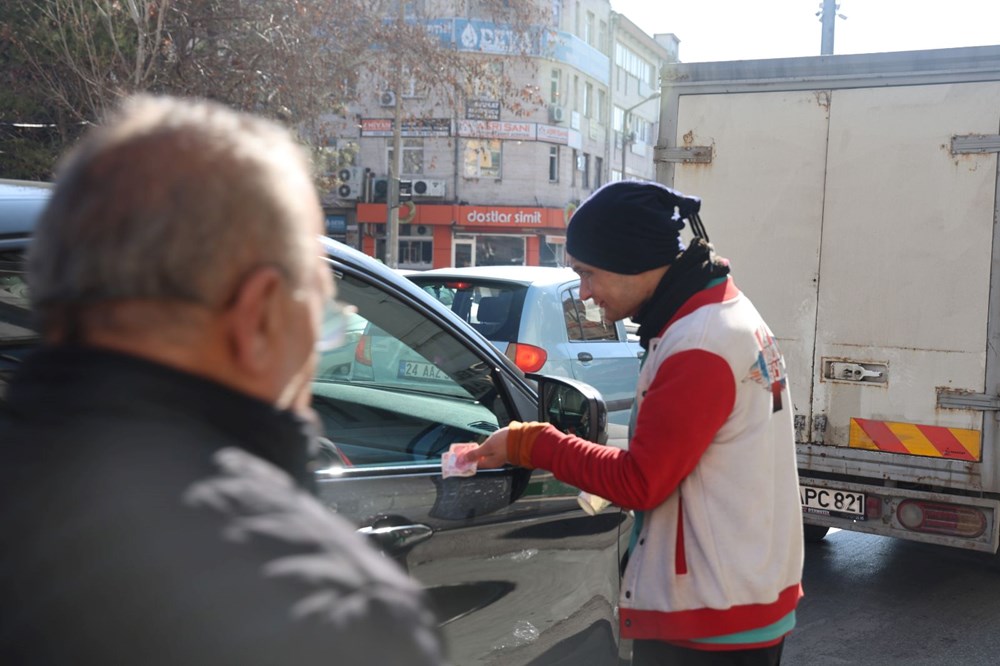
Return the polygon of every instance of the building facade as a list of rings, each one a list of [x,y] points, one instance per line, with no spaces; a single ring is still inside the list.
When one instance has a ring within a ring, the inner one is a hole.
[[[488,55],[512,82],[537,89],[543,103],[513,112],[501,100],[484,95],[467,95],[459,104],[446,104],[417,85],[401,85],[399,91],[375,86],[344,114],[323,119],[334,186],[324,199],[328,234],[384,260],[391,195],[389,177],[396,117],[400,118],[401,178],[408,190],[399,209],[397,266],[408,270],[470,265],[562,265],[566,224],[576,205],[605,182],[623,178],[652,179],[659,71],[663,63],[677,61],[677,40],[671,35],[649,36],[624,16],[612,12],[608,0],[552,0],[545,40],[534,52],[512,52],[517,36],[504,35],[505,27],[469,13],[433,17],[433,29],[457,49]]]

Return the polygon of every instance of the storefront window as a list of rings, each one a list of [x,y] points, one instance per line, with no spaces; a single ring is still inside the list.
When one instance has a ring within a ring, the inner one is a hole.
[[[423,270],[433,268],[433,240],[430,228],[424,225],[399,224],[398,237],[398,251],[396,259],[398,268],[407,269]],[[386,232],[386,224],[372,225],[372,232],[376,235],[375,252],[375,258],[385,262]]]
[[[465,142],[464,161],[463,173],[465,177],[470,178],[492,177],[501,178],[501,148],[502,142],[498,140],[486,140],[470,139]]]
[[[565,240],[561,238],[554,242],[546,238],[540,245],[539,250],[539,262],[541,266],[562,267],[566,265],[565,260]]]
[[[425,225],[401,224],[399,228],[399,243],[398,264],[399,268],[410,269],[430,269],[433,264],[433,245],[431,228]]]
[[[432,267],[433,255],[433,245],[432,241],[425,239],[421,239],[401,238],[399,242],[399,257],[398,264],[400,268],[409,269],[427,269]]]
[[[476,239],[475,260],[475,265],[480,266],[511,265],[525,265],[525,245],[524,238],[519,236],[477,235]]]

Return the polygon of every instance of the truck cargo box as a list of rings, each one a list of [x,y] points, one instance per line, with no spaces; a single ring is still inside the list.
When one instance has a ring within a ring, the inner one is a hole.
[[[719,253],[731,260],[736,283],[754,302],[774,332],[785,355],[795,411],[804,516],[808,534],[819,538],[829,526],[987,551],[997,551],[1000,480],[997,422],[1000,393],[997,217],[998,152],[1000,148],[1000,46],[930,51],[669,65],[663,72],[656,178],[667,185],[703,198],[702,219]]]

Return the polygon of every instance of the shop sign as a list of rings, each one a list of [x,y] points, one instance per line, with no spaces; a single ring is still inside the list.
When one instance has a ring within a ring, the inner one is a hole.
[[[498,208],[476,207],[463,207],[461,211],[461,224],[470,225],[532,226],[540,226],[544,223],[543,209],[531,208]]]
[[[332,214],[325,214],[325,235],[329,236],[342,235],[346,233],[348,228],[346,219],[346,215]]]
[[[537,29],[520,31],[512,29],[508,26],[477,20],[456,20],[454,24],[454,36],[458,50],[493,54],[542,56],[543,31]]]
[[[471,99],[466,101],[465,108],[466,119],[473,120],[497,121],[500,119],[501,107],[499,100],[477,100]]]
[[[470,120],[458,120],[458,134],[463,137],[484,138],[507,140],[536,140],[536,124],[529,122],[493,121]]]
[[[411,137],[451,136],[451,120],[447,118],[414,118],[405,120],[401,123],[401,137]],[[361,122],[361,136],[366,137],[392,137],[394,122],[392,118],[364,118]]]

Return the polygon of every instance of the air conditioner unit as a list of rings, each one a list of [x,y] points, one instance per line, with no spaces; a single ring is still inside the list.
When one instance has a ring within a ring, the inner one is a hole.
[[[338,178],[341,182],[348,183],[360,183],[363,175],[363,169],[359,167],[344,167],[338,170]]]
[[[338,170],[337,176],[340,182],[337,188],[337,195],[340,199],[351,200],[362,198],[363,188],[363,169],[356,167],[345,167]]]
[[[557,105],[549,105],[549,121],[558,123],[565,122],[566,118],[566,111],[565,107]]]
[[[412,194],[414,197],[429,198],[442,198],[446,196],[446,181],[442,180],[436,180],[414,179],[412,185]]]
[[[392,91],[388,90],[381,93],[379,99],[380,106],[385,107],[395,107],[396,103],[396,94]]]

